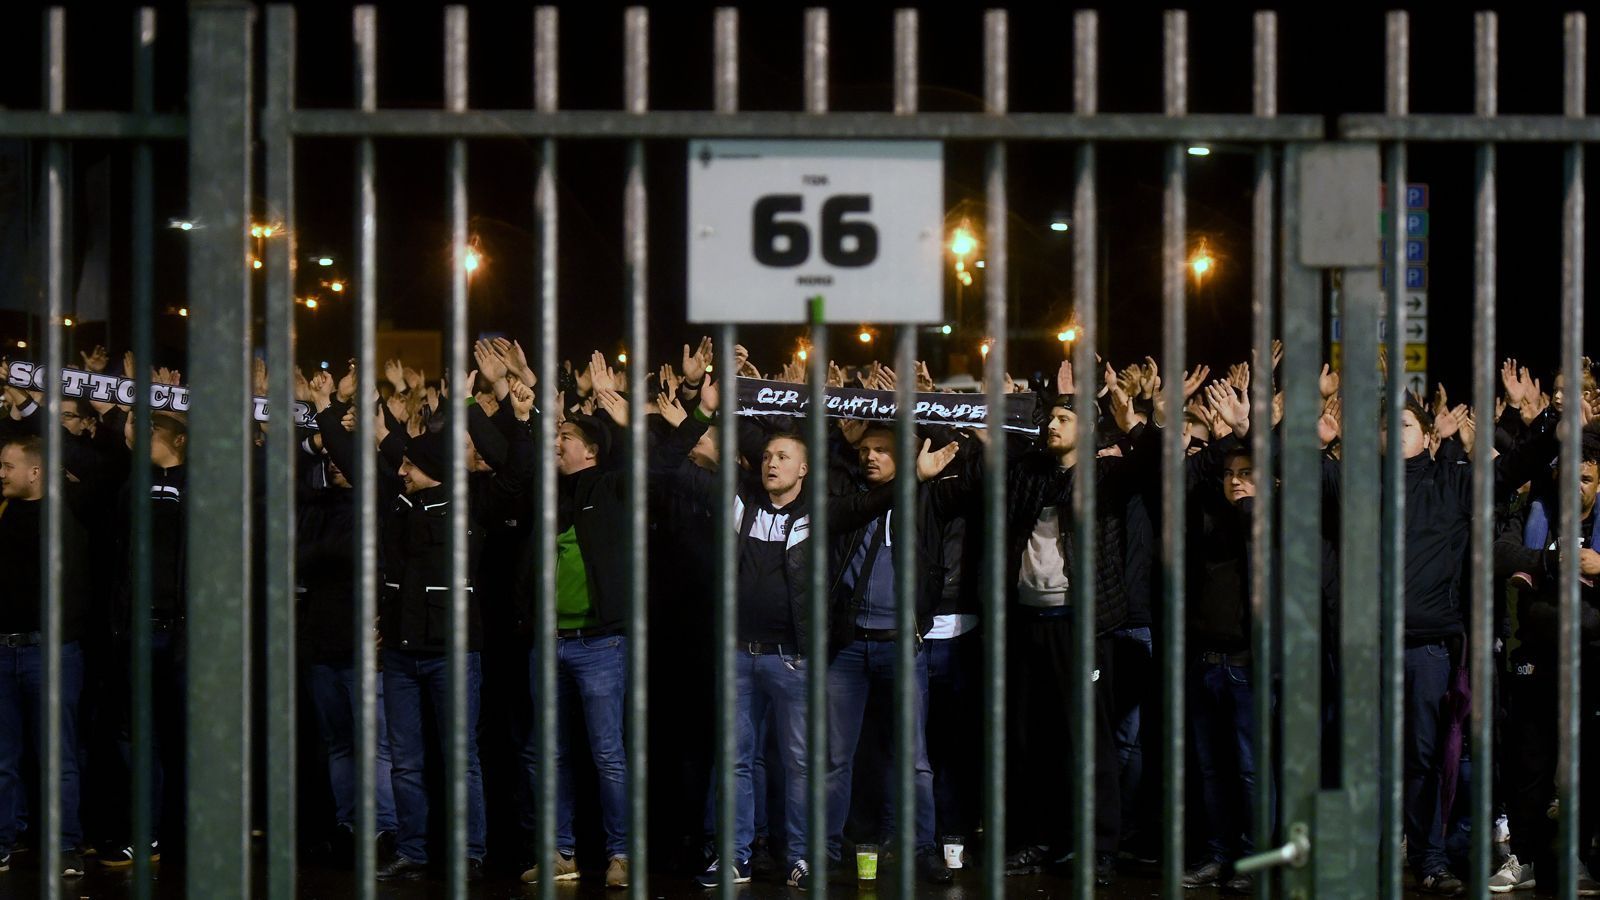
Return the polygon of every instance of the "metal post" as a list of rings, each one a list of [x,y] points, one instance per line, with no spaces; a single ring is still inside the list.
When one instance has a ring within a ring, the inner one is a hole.
[[[632,411],[629,442],[630,532],[628,543],[631,570],[628,639],[629,724],[627,749],[629,789],[629,887],[631,900],[647,900],[648,874],[647,838],[648,742],[648,568],[647,563],[648,509],[647,465],[649,448],[648,425],[644,411],[648,366],[647,223],[648,207],[644,180],[645,156],[643,141],[633,140],[628,143],[624,206],[624,245],[628,300],[628,384]],[[641,114],[648,109],[649,45],[649,17],[647,8],[635,6],[625,12],[625,44],[624,103],[628,113]]]
[[[447,164],[451,245],[450,304],[447,314],[445,362],[452,410],[445,423],[449,442],[451,631],[448,659],[449,727],[445,742],[447,817],[447,882],[452,900],[465,900],[467,876],[468,741],[476,742],[476,721],[468,706],[468,645],[469,517],[465,449],[467,433],[463,400],[471,395],[472,385],[464,382],[468,368],[468,274],[465,259],[469,244],[466,178],[467,150],[464,139],[450,141]],[[467,61],[468,35],[467,8],[459,4],[445,9],[445,108],[452,112],[465,112],[468,104]]]
[[[250,753],[252,646],[249,609],[252,581],[251,461],[253,424],[249,415],[251,383],[248,209],[252,192],[253,36],[255,13],[252,5],[236,0],[214,0],[190,5],[190,111],[189,194],[192,213],[205,227],[190,232],[189,273],[190,420],[188,434],[188,546],[206,550],[188,554],[187,640],[188,672],[188,894],[199,897],[244,898],[250,895],[251,768]]]
[[[1004,863],[1006,855],[1006,752],[1007,703],[1006,680],[1007,592],[1006,495],[1007,473],[1003,408],[1010,385],[1005,383],[1007,348],[1008,207],[1006,192],[1007,153],[1003,141],[988,143],[985,162],[986,218],[986,277],[984,281],[987,340],[992,341],[984,366],[987,443],[984,448],[985,491],[983,520],[985,531],[984,602],[986,713],[982,726],[986,734],[984,773],[986,787],[984,811],[985,844],[983,868],[984,896],[993,900],[1004,896]],[[988,10],[984,17],[984,109],[990,115],[1005,115],[1009,104],[1009,20],[1005,10]]]
[[[1491,805],[1494,764],[1493,712],[1496,708],[1493,646],[1495,581],[1493,573],[1494,509],[1492,457],[1494,430],[1490,417],[1495,406],[1497,219],[1496,147],[1486,142],[1475,150],[1475,199],[1473,404],[1484,415],[1474,436],[1471,538],[1472,590],[1468,628],[1469,668],[1473,698],[1469,742],[1472,761],[1470,870],[1464,875],[1467,886],[1479,900],[1488,900],[1488,879],[1493,869],[1491,847],[1494,817]],[[1498,18],[1494,12],[1475,13],[1475,113],[1481,117],[1492,117],[1498,114]]]
[[[534,792],[537,809],[537,857],[540,896],[549,897],[555,893],[556,829],[557,775],[555,765],[557,739],[556,595],[557,490],[553,451],[557,436],[557,419],[563,412],[557,408],[558,338],[558,244],[557,143],[548,137],[541,142],[534,202],[538,235],[538,271],[539,397],[538,438],[542,460],[538,470],[538,516],[535,527],[538,568],[532,657],[533,685],[538,701],[533,710],[537,777]],[[558,103],[558,9],[552,6],[537,7],[534,20],[534,90],[536,109],[553,113]]]
[[[41,592],[39,597],[44,681],[43,728],[38,767],[43,817],[39,840],[42,895],[48,900],[60,897],[62,799],[61,794],[62,761],[61,678],[62,598],[63,464],[64,438],[60,421],[63,348],[65,221],[64,180],[69,177],[64,144],[53,140],[46,147],[45,192],[45,308],[43,318],[46,369],[42,405],[37,414],[42,416],[44,497],[44,533],[40,536]],[[52,113],[65,113],[65,11],[58,6],[46,11],[46,108]]]
[[[809,520],[810,569],[808,583],[808,699],[807,772],[809,857],[816,870],[810,880],[809,891],[825,900],[828,891],[828,818],[826,780],[828,761],[828,707],[827,702],[829,566],[831,539],[827,510],[828,480],[827,448],[829,433],[826,404],[828,343],[824,298],[813,299],[810,312],[811,338],[810,406],[807,420]],[[808,8],[805,13],[804,58],[805,107],[807,114],[820,115],[828,111],[829,16],[826,9]],[[736,380],[730,379],[729,401],[736,396]]]
[[[1164,797],[1165,833],[1162,886],[1167,897],[1182,895],[1185,814],[1184,789],[1186,740],[1184,713],[1186,646],[1185,548],[1186,528],[1186,482],[1185,447],[1177,436],[1162,440],[1162,573],[1165,600],[1162,622],[1164,641]],[[1165,147],[1162,257],[1164,402],[1173,423],[1182,423],[1186,346],[1186,146],[1180,142]],[[1187,16],[1181,10],[1164,13],[1164,111],[1167,116],[1187,115]],[[1174,427],[1173,434],[1181,434],[1181,427]]]
[[[1252,822],[1257,851],[1274,844],[1274,759],[1275,619],[1278,607],[1272,574],[1275,562],[1274,528],[1281,519],[1277,505],[1276,467],[1272,449],[1272,413],[1274,382],[1272,351],[1275,320],[1274,266],[1276,154],[1271,146],[1262,146],[1255,151],[1251,294],[1253,353],[1251,388],[1251,443],[1256,495],[1250,550],[1253,563],[1250,582],[1254,697],[1256,799]],[[1261,118],[1277,115],[1278,34],[1276,13],[1257,12],[1254,21],[1253,112]],[[1270,900],[1273,884],[1270,876],[1256,879],[1257,900]]]
[[[717,813],[718,860],[733,859],[736,822],[736,797],[730,786],[737,759],[736,667],[738,548],[734,510],[738,481],[737,391],[734,347],[737,340],[735,325],[718,325],[715,368],[721,368],[720,379],[725,386],[718,423],[718,495],[716,503],[717,556],[716,634],[718,735],[716,769],[720,774]],[[721,114],[733,114],[738,108],[738,9],[724,7],[716,10],[714,26],[714,77],[715,111]],[[733,865],[719,866],[718,900],[733,900],[735,893]],[[825,880],[825,873],[819,868],[819,877]]]
[[[1094,672],[1098,664],[1095,590],[1099,548],[1097,460],[1096,455],[1098,418],[1096,349],[1099,343],[1096,291],[1098,286],[1096,148],[1090,141],[1076,147],[1073,216],[1073,296],[1078,328],[1074,366],[1077,460],[1073,483],[1073,513],[1074,567],[1069,576],[1072,592],[1076,654],[1068,715],[1075,724],[1071,757],[1072,806],[1074,813],[1075,881],[1072,886],[1074,896],[1087,900],[1093,895],[1095,880],[1095,819],[1097,796],[1094,789],[1096,698]],[[1098,17],[1094,11],[1080,11],[1074,14],[1074,109],[1081,115],[1095,115],[1098,110]]]
[[[133,900],[150,900],[152,885],[149,851],[152,830],[151,813],[152,722],[151,709],[151,513],[149,501],[152,474],[150,464],[150,363],[152,351],[152,301],[154,277],[154,248],[153,153],[149,142],[141,141],[134,147],[132,287],[132,345],[135,361],[134,439],[130,479],[132,548],[132,607],[130,611],[133,712],[130,733],[133,748],[130,798],[133,854],[132,891]],[[141,114],[153,113],[155,10],[142,7],[136,15],[136,38],[134,50],[134,111]]]
[[[916,661],[921,639],[917,631],[919,516],[916,465],[918,445],[913,413],[917,383],[916,366],[917,326],[903,323],[897,330],[896,359],[896,496],[892,515],[896,596],[896,673],[895,776],[897,859],[900,898],[910,900],[915,895],[917,842],[915,772],[918,729],[923,698],[916,681]],[[916,10],[902,9],[895,12],[894,53],[895,60],[894,111],[902,115],[914,114],[917,107],[918,63],[918,19]]]
[[[282,223],[266,247],[265,345],[270,386],[266,444],[266,561],[268,828],[268,895],[271,900],[293,900],[296,890],[297,797],[296,740],[297,677],[295,608],[296,500],[298,448],[293,410],[295,382],[295,256],[293,138],[288,129],[288,116],[295,98],[295,14],[289,5],[271,5],[267,12],[267,82],[262,124],[266,168],[268,220]]]
[[[1383,455],[1382,594],[1383,625],[1382,720],[1386,727],[1382,748],[1383,804],[1380,894],[1383,900],[1401,900],[1401,850],[1403,802],[1405,571],[1405,531],[1404,458],[1397,445]],[[1386,147],[1388,234],[1389,252],[1385,262],[1390,274],[1387,298],[1387,378],[1385,388],[1385,429],[1390,436],[1401,434],[1405,392],[1403,323],[1405,314],[1403,287],[1405,225],[1406,146],[1397,140]],[[1406,116],[1409,105],[1409,23],[1407,13],[1396,11],[1386,15],[1386,113],[1391,116]]]
[[[1581,393],[1585,223],[1584,146],[1574,142],[1565,151],[1562,227],[1562,322],[1561,355],[1565,394],[1556,491],[1559,498],[1559,539],[1563,547],[1574,548],[1580,545],[1578,497],[1578,470],[1581,457]],[[1560,851],[1558,896],[1575,897],[1582,847],[1579,840],[1580,807],[1581,661],[1581,626],[1577,552],[1564,553],[1559,565],[1559,742],[1555,782],[1560,813],[1556,824]],[[1586,16],[1582,13],[1568,13],[1564,19],[1565,64],[1563,113],[1569,117],[1581,117],[1585,114],[1586,54]]]
[[[372,414],[357,414],[356,418],[355,513],[356,601],[353,657],[358,667],[361,695],[356,726],[357,843],[356,894],[363,900],[374,900],[376,893],[376,750],[378,742],[376,701],[379,681],[374,635],[377,629],[377,591],[378,465],[376,423]],[[362,378],[375,378],[379,370],[375,334],[377,315],[375,155],[371,138],[362,138],[356,148],[356,327],[359,399]],[[354,86],[359,110],[370,114],[377,110],[376,14],[374,6],[366,5],[353,9],[352,24],[355,51]]]

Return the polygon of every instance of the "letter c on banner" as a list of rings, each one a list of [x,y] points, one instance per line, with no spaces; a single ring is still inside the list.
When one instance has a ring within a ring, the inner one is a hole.
[[[151,385],[151,408],[155,410],[167,409],[171,401],[171,386],[157,383]]]
[[[763,388],[757,391],[756,400],[759,403],[772,403],[776,400],[775,396],[777,392],[768,388]]]

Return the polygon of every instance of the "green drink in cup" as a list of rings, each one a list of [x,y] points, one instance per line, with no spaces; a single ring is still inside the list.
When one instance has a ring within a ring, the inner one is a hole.
[[[879,848],[874,844],[857,844],[856,849],[856,855],[858,879],[864,881],[876,881],[878,872]]]

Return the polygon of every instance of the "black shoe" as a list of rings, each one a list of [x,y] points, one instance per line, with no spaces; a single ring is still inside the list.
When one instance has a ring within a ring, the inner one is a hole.
[[[353,865],[355,858],[355,840],[352,828],[347,824],[341,823],[335,827],[329,839],[329,856],[332,863],[337,866],[347,868]]]
[[[469,858],[467,861],[467,867],[466,874],[468,883],[479,883],[483,881],[483,861],[480,859]]]
[[[401,855],[397,855],[390,862],[377,870],[376,878],[380,881],[405,880],[409,881],[420,880],[426,872],[426,864],[413,861]]]
[[[810,882],[810,872],[808,864],[805,860],[798,860],[792,868],[787,879],[787,884],[803,892],[809,888]]]
[[[75,851],[62,853],[61,863],[62,869],[62,878],[79,878],[85,875],[86,867],[83,856]]]
[[[1417,887],[1421,892],[1453,896],[1464,893],[1464,885],[1462,881],[1447,869],[1441,869],[1422,876]]]
[[[1181,880],[1182,886],[1187,889],[1191,889],[1216,886],[1220,882],[1222,874],[1222,865],[1213,860],[1184,872]]]
[[[1095,870],[1095,878],[1097,886],[1108,886],[1114,883],[1116,874],[1115,857],[1109,854],[1101,854],[1096,857]]]
[[[382,831],[378,835],[376,841],[376,864],[380,867],[385,866],[395,859],[397,839],[394,832]]]
[[[917,854],[915,862],[917,878],[921,881],[932,884],[950,884],[953,879],[953,874],[945,865],[941,856],[931,852]]]
[[[1236,874],[1222,886],[1222,892],[1228,894],[1250,895],[1254,893],[1254,886],[1253,877],[1248,874]]]
[[[1041,872],[1044,866],[1054,858],[1049,850],[1041,845],[1027,845],[1020,850],[1012,854],[1005,859],[1005,876],[1017,876],[1035,874]]]

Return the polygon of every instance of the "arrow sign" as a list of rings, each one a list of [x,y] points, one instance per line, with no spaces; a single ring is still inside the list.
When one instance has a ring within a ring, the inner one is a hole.
[[[1420,316],[1426,314],[1426,295],[1422,294],[1408,294],[1405,303],[1405,309],[1408,316]]]
[[[1409,319],[1406,323],[1405,332],[1407,342],[1423,344],[1427,341],[1427,324],[1425,319]]]
[[[1405,369],[1409,372],[1421,372],[1427,370],[1427,345],[1420,343],[1407,343],[1405,353]]]

